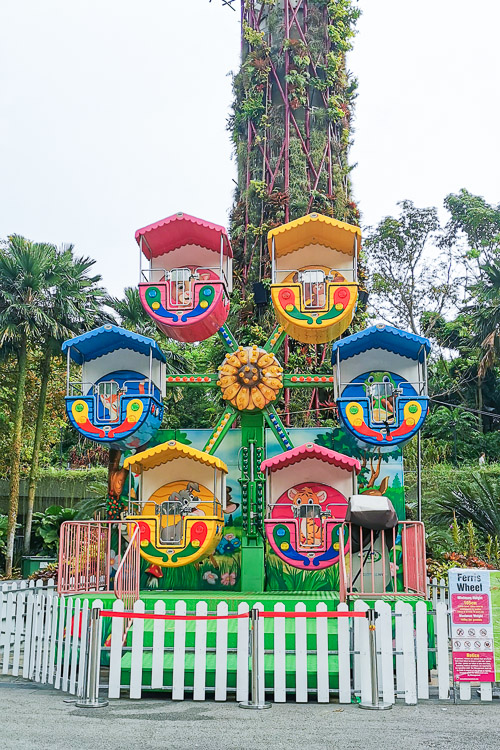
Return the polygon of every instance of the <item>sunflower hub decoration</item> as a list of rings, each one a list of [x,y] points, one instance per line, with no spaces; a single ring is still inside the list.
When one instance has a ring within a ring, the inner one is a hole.
[[[283,387],[283,370],[274,354],[254,345],[245,347],[241,346],[233,353],[228,353],[219,369],[219,376],[217,384],[221,389],[223,398],[239,411],[246,411],[261,410],[277,399],[279,393]]]

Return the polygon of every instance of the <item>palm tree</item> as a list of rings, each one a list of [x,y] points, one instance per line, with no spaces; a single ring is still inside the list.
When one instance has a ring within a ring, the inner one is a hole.
[[[500,536],[500,480],[497,478],[482,476],[477,473],[473,473],[469,481],[462,486],[445,489],[443,495],[438,498],[439,509],[431,515],[430,520],[437,523],[450,522],[454,515],[459,522],[466,522],[471,521],[476,530],[486,538]]]
[[[134,287],[127,287],[124,291],[124,298],[112,298],[110,304],[118,315],[121,326],[136,333],[146,336],[152,337],[157,330],[153,320],[146,312],[142,305],[140,298],[138,289]]]
[[[102,307],[108,300],[105,290],[98,285],[101,279],[99,275],[90,276],[89,271],[96,262],[88,257],[74,257],[72,245],[55,251],[53,284],[46,295],[45,304],[47,315],[46,325],[39,331],[43,353],[43,357],[40,367],[40,386],[31,465],[28,483],[28,498],[24,537],[24,554],[29,554],[31,541],[32,522],[41,444],[43,433],[48,384],[50,380],[53,358],[60,355],[62,342],[67,338],[77,335],[102,323],[104,318]]]
[[[130,331],[155,339],[161,346],[166,357],[168,371],[174,374],[190,371],[191,365],[187,359],[185,345],[172,340],[165,340],[164,336],[160,333],[152,319],[144,309],[141,302],[138,289],[134,287],[127,287],[124,291],[124,298],[111,298],[109,304],[118,315],[120,325]]]
[[[29,346],[32,339],[37,337],[38,331],[51,324],[51,319],[46,310],[45,302],[48,291],[55,282],[54,268],[55,247],[44,243],[34,243],[14,234],[8,241],[0,253],[0,347],[5,347],[14,353],[17,363],[17,379],[14,399],[13,422],[11,441],[11,468],[9,494],[8,525],[6,547],[6,575],[11,576],[12,570],[14,539],[18,513],[21,451],[22,445],[23,410],[26,392],[26,381]]]

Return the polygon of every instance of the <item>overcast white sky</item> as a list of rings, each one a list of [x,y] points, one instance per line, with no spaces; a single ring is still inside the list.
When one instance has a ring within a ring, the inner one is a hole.
[[[239,14],[208,0],[0,0],[0,238],[16,232],[35,240],[74,243],[79,252],[96,258],[108,290],[116,295],[138,281],[138,250],[133,237],[137,228],[180,210],[227,225],[235,169],[225,125],[231,101],[230,72],[237,69],[239,56]],[[500,203],[499,95],[500,49],[500,2],[491,0],[359,0],[363,13],[349,67],[360,79],[352,154],[354,191],[366,226],[395,211],[397,201],[408,197],[420,205],[441,205],[446,194],[464,187]]]

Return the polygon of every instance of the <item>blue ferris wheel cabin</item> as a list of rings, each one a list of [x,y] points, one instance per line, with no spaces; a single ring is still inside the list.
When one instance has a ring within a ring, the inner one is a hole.
[[[387,325],[377,325],[333,343],[332,360],[335,377],[336,399],[342,424],[361,446],[389,451],[408,442],[422,426],[428,411],[427,370],[427,357],[430,352],[430,343],[428,339]]]
[[[66,410],[71,423],[79,433],[95,442],[123,450],[141,447],[154,436],[162,423],[166,359],[158,344],[152,339],[113,325],[108,324],[64,342],[61,350],[67,355],[67,377]],[[79,367],[79,373],[75,374],[74,364]]]

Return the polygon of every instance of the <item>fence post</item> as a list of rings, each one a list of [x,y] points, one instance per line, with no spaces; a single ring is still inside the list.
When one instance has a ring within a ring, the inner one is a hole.
[[[83,698],[78,700],[75,705],[80,708],[97,708],[104,707],[109,705],[109,701],[104,699],[99,698],[100,649],[100,609],[97,606],[90,611],[89,632],[89,641],[90,645],[89,656],[89,667],[87,671],[85,663],[85,676],[83,692]]]
[[[376,640],[376,627],[375,623],[378,613],[373,609],[368,609],[366,613],[369,625],[369,643],[371,687],[371,702],[359,702],[359,708],[371,710],[386,710],[392,708],[392,704],[379,701],[378,673]]]
[[[260,674],[259,663],[259,609],[253,608],[250,613],[251,629],[251,700],[238,703],[241,708],[259,710],[271,708],[271,703],[259,700],[259,688],[261,680],[265,676]]]

